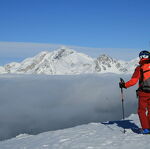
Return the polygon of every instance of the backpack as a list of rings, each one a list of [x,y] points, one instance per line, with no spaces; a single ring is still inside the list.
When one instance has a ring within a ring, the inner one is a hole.
[[[138,90],[148,93],[150,93],[150,62],[146,63],[140,66],[140,74],[139,85],[139,89]]]

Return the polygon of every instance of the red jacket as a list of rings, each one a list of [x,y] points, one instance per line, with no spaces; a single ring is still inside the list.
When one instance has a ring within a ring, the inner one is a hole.
[[[128,82],[125,83],[125,87],[128,88],[136,84],[139,80],[141,76],[140,75],[140,66],[141,64],[142,65],[147,62],[148,59],[141,59],[139,62],[140,65],[139,66],[136,67],[134,72],[131,78]],[[149,96],[150,98],[150,93],[146,93],[141,91],[138,91],[138,95],[141,96]]]

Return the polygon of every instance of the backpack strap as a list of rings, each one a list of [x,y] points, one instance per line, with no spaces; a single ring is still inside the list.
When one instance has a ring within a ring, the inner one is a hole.
[[[142,67],[141,69],[141,64],[140,67],[140,74],[139,85],[141,85],[144,80],[144,73]]]
[[[150,70],[146,70],[142,72],[145,73],[149,71],[150,71]]]

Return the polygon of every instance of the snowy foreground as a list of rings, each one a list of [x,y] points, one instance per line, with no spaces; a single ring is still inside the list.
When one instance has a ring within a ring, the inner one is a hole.
[[[131,116],[124,121],[113,121],[101,123],[90,123],[86,125],[82,125],[62,130],[52,131],[47,132],[36,135],[31,135],[23,134],[9,140],[7,140],[0,142],[0,149],[136,149],[140,148],[145,149],[149,149],[150,147],[149,140],[150,142],[150,135],[145,135],[139,134],[139,130],[138,127],[140,127],[138,116],[134,114],[131,115]],[[123,133],[124,127],[126,128],[126,132],[125,134]]]

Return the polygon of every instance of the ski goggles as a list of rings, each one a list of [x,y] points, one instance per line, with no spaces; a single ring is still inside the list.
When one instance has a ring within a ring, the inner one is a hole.
[[[145,58],[149,58],[149,55],[140,55],[140,57],[139,55],[140,59]]]

